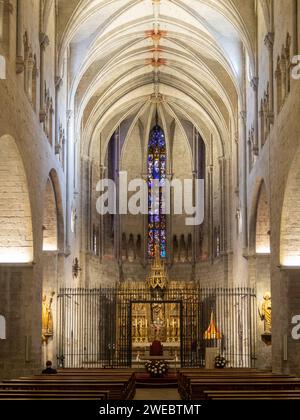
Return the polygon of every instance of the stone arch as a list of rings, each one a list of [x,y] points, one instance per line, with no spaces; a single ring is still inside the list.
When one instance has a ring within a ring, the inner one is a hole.
[[[288,177],[284,197],[281,219],[280,246],[280,262],[282,266],[300,267],[300,187],[299,189],[300,181],[300,151],[299,149],[293,162]]]
[[[28,188],[28,184],[22,159],[14,138],[8,135],[5,135],[0,138],[0,169],[0,223],[1,227],[0,234],[0,263],[29,263],[33,261],[33,238],[31,209]]]
[[[43,233],[43,251],[56,251],[63,249],[64,239],[64,229],[63,210],[62,203],[61,190],[59,184],[58,177],[56,172],[53,168],[50,173],[46,183],[44,201]]]
[[[48,178],[46,186],[45,196],[44,203],[44,208],[43,231],[43,251],[57,251],[58,247],[58,241],[57,237],[58,235],[57,216],[57,212],[56,199],[54,190],[51,178]]]
[[[249,248],[251,254],[270,254],[271,251],[270,246],[270,211],[268,193],[265,181],[260,179],[256,185],[255,191],[253,195],[253,201],[251,213],[249,233]]]
[[[270,248],[270,215],[269,202],[266,187],[264,182],[262,182],[259,191],[257,206],[256,214],[255,237],[255,250],[257,254],[270,254],[271,249]]]

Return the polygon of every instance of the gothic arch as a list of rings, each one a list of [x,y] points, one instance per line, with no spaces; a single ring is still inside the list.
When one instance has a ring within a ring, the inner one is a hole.
[[[270,254],[270,214],[269,201],[267,188],[265,183],[263,179],[262,181],[258,182],[254,197],[252,208],[252,215],[250,221],[250,252],[256,254]]]
[[[281,219],[280,246],[280,263],[284,266],[300,266],[300,187],[299,189],[300,181],[300,150],[299,148],[293,162],[289,173],[285,190]]]
[[[256,226],[255,245],[255,249],[257,254],[270,254],[270,215],[269,202],[266,187],[264,181],[260,187],[257,207],[256,218]]]
[[[0,176],[0,223],[1,227],[0,234],[0,263],[29,263],[33,261],[33,240],[32,223],[31,208],[29,196],[27,179],[22,159],[14,138],[8,135],[0,136],[0,165],[1,169]]]
[[[53,168],[50,173],[45,186],[44,206],[43,229],[43,251],[57,251],[63,249],[64,243],[64,226],[62,202],[61,191],[59,184],[58,177],[56,172]]]

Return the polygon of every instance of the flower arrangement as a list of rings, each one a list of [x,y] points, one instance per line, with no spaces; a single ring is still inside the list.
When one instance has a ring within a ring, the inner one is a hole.
[[[223,356],[219,355],[215,358],[215,368],[218,369],[224,369],[226,366],[227,362],[225,358]]]
[[[156,377],[161,377],[167,374],[168,370],[168,367],[166,363],[161,361],[147,361],[145,365],[147,371],[151,376]]]

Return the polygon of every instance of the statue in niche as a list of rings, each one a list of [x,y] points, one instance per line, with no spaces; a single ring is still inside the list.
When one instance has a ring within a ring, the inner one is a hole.
[[[264,335],[271,335],[272,329],[272,318],[271,311],[272,313],[271,300],[271,295],[268,291],[264,296],[264,300],[259,310],[259,314],[262,321],[264,321]]]
[[[47,343],[49,338],[52,338],[54,333],[53,326],[53,321],[52,308],[53,298],[55,294],[55,292],[54,291],[51,295],[48,305],[47,302],[47,296],[45,295],[43,296],[42,305],[42,337],[43,341]]]
[[[163,304],[157,303],[153,303],[152,306],[152,322],[159,322],[157,321],[163,322],[164,320],[164,311]]]

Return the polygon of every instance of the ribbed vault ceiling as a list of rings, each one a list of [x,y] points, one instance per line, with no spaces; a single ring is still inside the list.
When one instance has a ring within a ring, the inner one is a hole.
[[[77,133],[81,133],[81,147],[84,154],[98,153],[100,133],[106,144],[114,129],[128,118],[134,124],[150,120],[142,115],[148,115],[153,104],[153,95],[158,85],[162,100],[159,105],[160,118],[166,122],[175,121],[179,124],[187,120],[197,127],[205,139],[208,134],[219,142],[221,154],[230,153],[230,142],[237,124],[238,104],[242,97],[243,65],[245,54],[249,56],[249,64],[253,63],[254,27],[254,0],[76,0],[59,0],[60,36],[59,68],[62,75],[65,60],[68,54],[71,69],[69,107],[74,107]],[[158,57],[162,64],[158,66],[149,63],[154,55],[153,38],[148,34],[156,28],[159,21],[160,36]]]

